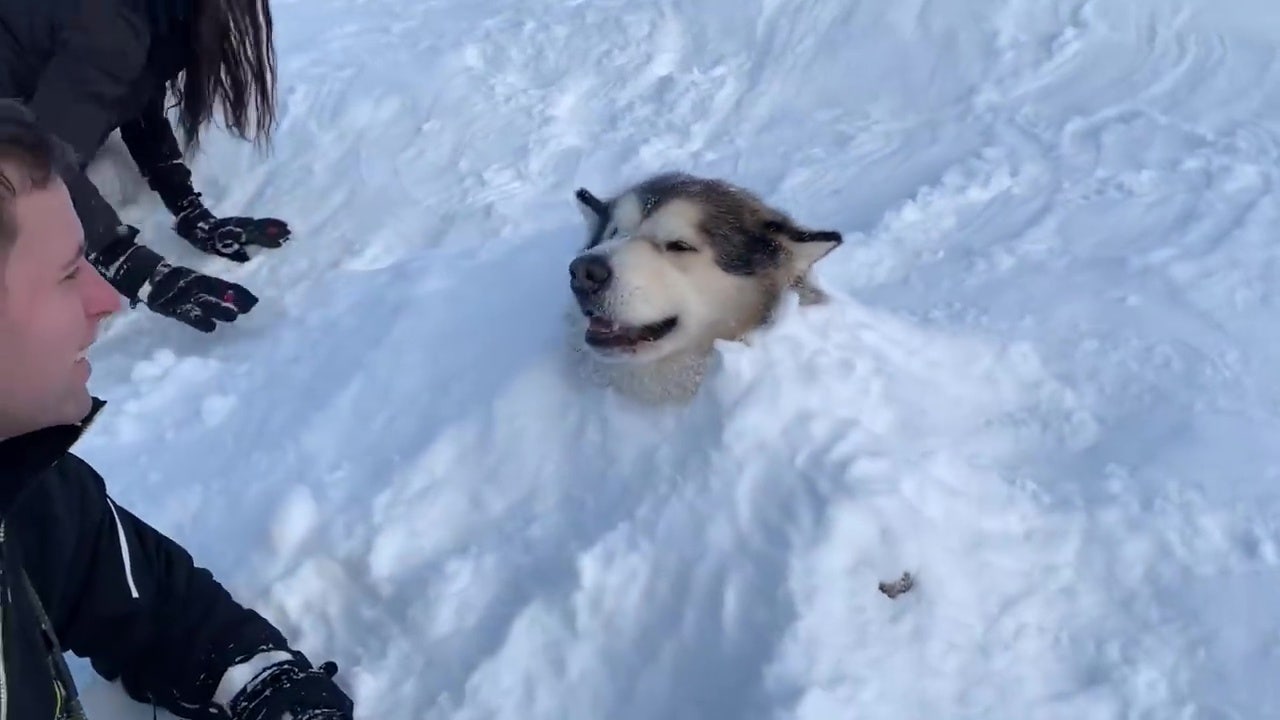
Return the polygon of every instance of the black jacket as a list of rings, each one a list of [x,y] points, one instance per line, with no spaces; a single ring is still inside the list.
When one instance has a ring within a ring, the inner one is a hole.
[[[0,0],[0,96],[18,99],[27,104],[44,127],[74,148],[83,171],[112,132],[118,129],[141,173],[150,180],[159,166],[172,165],[169,182],[189,182],[190,171],[180,163],[181,154],[172,128],[164,114],[166,82],[177,76],[186,62],[187,36],[183,11],[193,0]],[[66,182],[84,229],[90,257],[118,236],[121,219],[82,172]]]
[[[42,636],[37,608],[22,583],[24,571],[62,649],[90,659],[95,670],[110,681],[118,679],[131,698],[163,707],[178,716],[192,718],[222,718],[222,710],[209,701],[226,668],[267,650],[282,650],[295,655],[280,632],[259,614],[236,603],[226,590],[180,546],[110,499],[100,475],[69,450],[93,416],[82,423],[46,429],[0,443],[0,720],[52,720],[60,700],[48,644]],[[94,415],[104,404],[95,399]]]

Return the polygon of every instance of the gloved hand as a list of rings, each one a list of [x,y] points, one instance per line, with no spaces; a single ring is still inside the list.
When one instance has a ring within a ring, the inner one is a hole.
[[[232,322],[240,315],[247,313],[257,304],[258,298],[242,285],[202,274],[189,268],[173,265],[153,250],[134,241],[138,233],[137,227],[123,226],[121,236],[90,259],[111,285],[134,304],[142,303],[156,313],[181,321],[202,332],[215,331],[217,321]]]
[[[179,320],[203,332],[213,332],[216,328],[216,321],[233,322],[237,317],[250,311],[258,303],[258,298],[241,285],[203,274],[182,266],[174,266],[162,260],[142,288],[138,299],[154,312]]]
[[[331,678],[338,672],[334,662],[323,663],[315,669],[304,658],[298,658],[273,665],[248,684],[230,700],[227,709],[232,720],[353,720],[354,703]]]
[[[126,141],[150,187],[157,193],[174,218],[174,231],[201,251],[237,262],[247,262],[250,258],[248,246],[279,248],[291,235],[291,230],[284,221],[274,218],[255,218],[240,216],[218,218],[203,204],[202,195],[192,184],[190,170],[181,159],[176,146],[164,149],[157,154],[157,150],[146,138],[137,136],[138,129],[126,133],[123,127],[121,133],[129,135]]]
[[[215,216],[196,199],[197,195],[187,200],[176,217],[174,231],[201,251],[237,262],[247,262],[250,258],[246,248],[251,245],[263,247],[278,248],[290,237],[291,231],[284,221],[273,218],[254,218],[239,216],[219,218]]]

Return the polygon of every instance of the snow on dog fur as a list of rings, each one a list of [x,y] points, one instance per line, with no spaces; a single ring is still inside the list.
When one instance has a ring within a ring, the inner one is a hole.
[[[785,292],[797,291],[802,305],[823,302],[827,297],[810,278],[811,267],[843,242],[839,231],[807,228],[745,189],[724,181],[675,172],[655,175],[604,201],[584,187],[574,194],[589,230],[585,247],[569,264],[570,288],[578,306],[570,313],[579,357],[585,359],[588,373],[626,394],[650,402],[684,401],[697,391],[715,340],[736,341],[768,323]]]

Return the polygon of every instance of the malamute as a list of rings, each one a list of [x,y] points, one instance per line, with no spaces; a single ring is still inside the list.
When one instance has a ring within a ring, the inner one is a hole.
[[[802,305],[823,302],[827,297],[810,278],[811,267],[843,242],[841,232],[807,228],[745,189],[725,181],[674,172],[655,175],[604,201],[584,187],[574,193],[588,228],[586,245],[569,265],[569,286],[577,305],[572,314],[576,341],[598,376],[628,395],[653,401],[686,400],[698,387],[715,340],[738,340],[768,322],[784,292],[796,291]]]

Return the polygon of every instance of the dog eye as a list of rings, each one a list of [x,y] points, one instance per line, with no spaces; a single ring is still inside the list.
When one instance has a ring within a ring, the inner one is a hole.
[[[665,249],[670,252],[694,252],[697,250],[694,247],[687,243],[682,241],[672,241],[665,244]]]
[[[785,229],[782,223],[773,220],[764,222],[763,228],[766,232],[773,233],[782,233]]]

